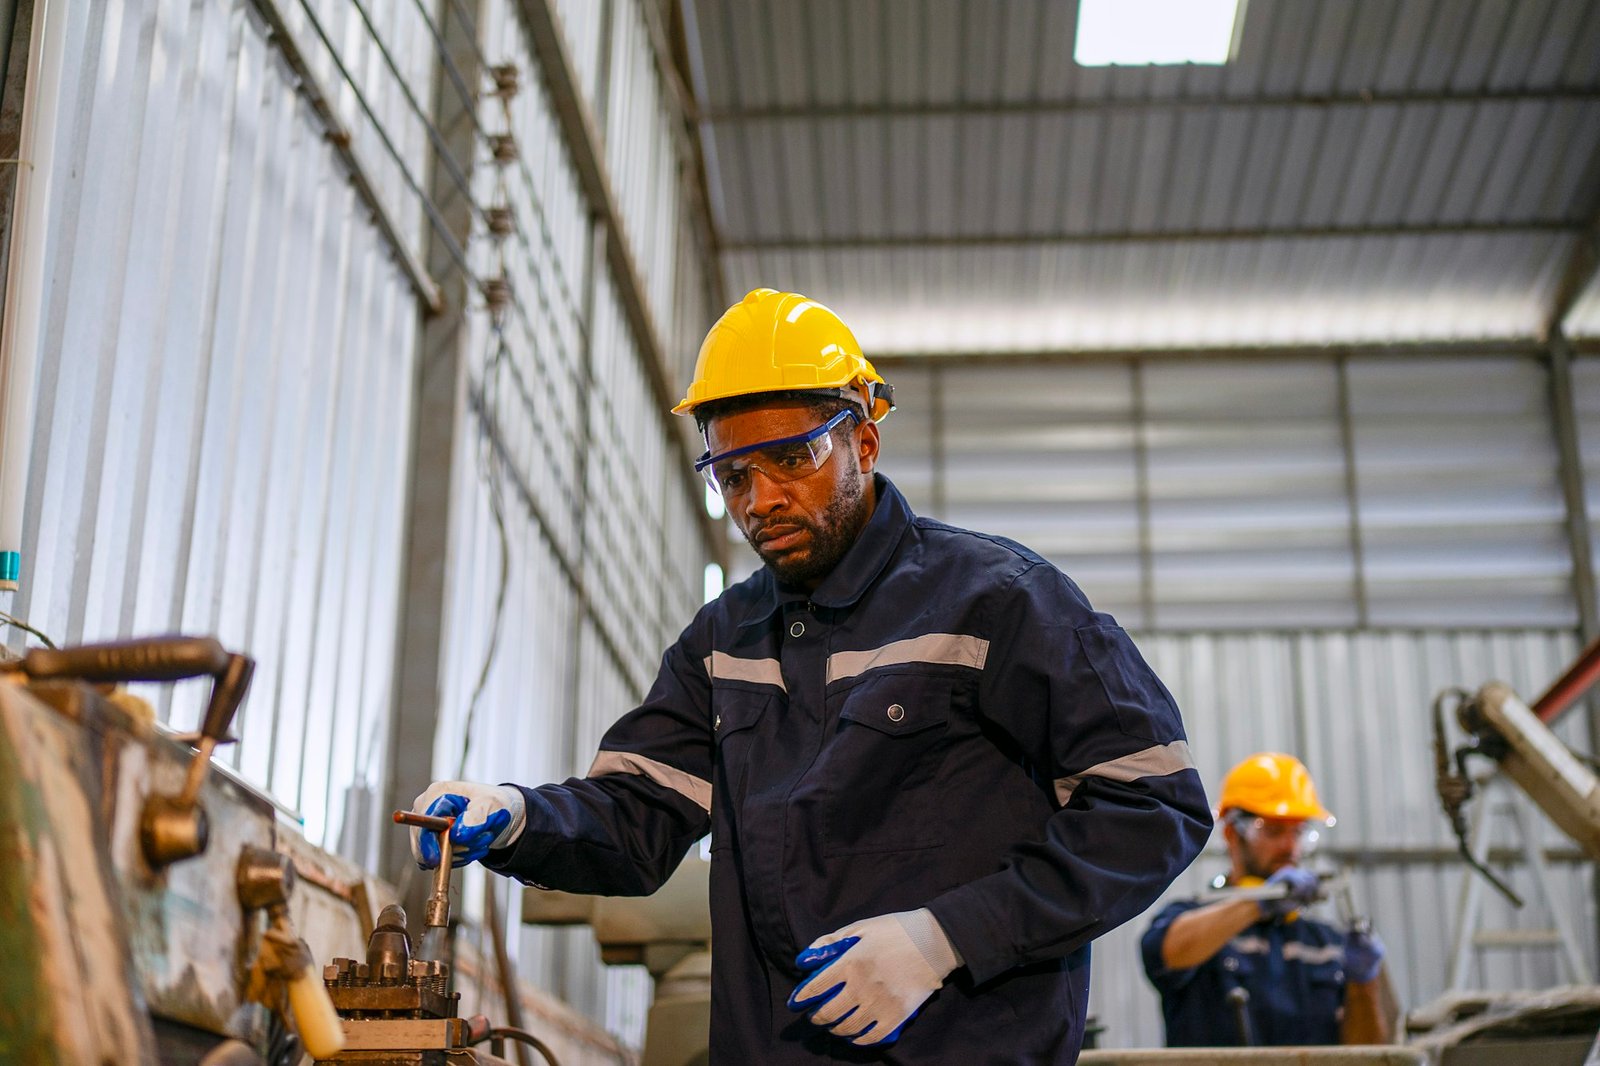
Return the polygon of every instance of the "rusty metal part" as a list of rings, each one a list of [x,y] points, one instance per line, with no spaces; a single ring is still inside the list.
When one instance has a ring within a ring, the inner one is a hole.
[[[311,865],[298,859],[292,859],[292,865],[299,879],[307,884],[315,887],[349,904],[360,912],[363,905],[359,897],[364,891],[364,886],[338,879]]]
[[[135,681],[175,681],[204,675],[213,678],[213,692],[197,740],[197,751],[178,794],[150,797],[141,816],[140,838],[146,861],[156,870],[203,852],[209,839],[209,825],[198,798],[216,745],[229,741],[228,728],[249,686],[255,662],[247,656],[229,653],[214,638],[166,637],[88,645],[64,649],[35,649],[7,668],[37,681],[71,679],[100,683]]]
[[[156,870],[199,854],[206,849],[210,834],[209,820],[203,807],[197,804],[184,804],[178,796],[152,795],[147,800],[141,812],[139,834],[141,849],[147,863]]]
[[[469,1026],[466,1019],[456,1018],[372,1020],[345,1023],[346,1049],[350,1051],[371,1050],[399,1050],[403,1051],[460,1049],[468,1047]]]
[[[387,973],[387,967],[393,966],[396,974],[407,972],[411,961],[411,953],[405,911],[397,904],[390,904],[384,908],[368,941],[367,964],[373,973]]]
[[[368,964],[341,957],[324,969],[324,980],[336,1009],[348,1020],[364,1020],[370,1015],[392,1018],[407,1015],[416,1018],[447,1018],[456,1016],[457,998],[446,991],[447,974],[443,964],[429,960],[411,960],[403,968],[391,962],[375,970]]]
[[[265,909],[270,911],[286,906],[296,884],[296,868],[289,858],[273,850],[250,846],[241,849],[236,872],[236,888],[240,904],[247,911]]]

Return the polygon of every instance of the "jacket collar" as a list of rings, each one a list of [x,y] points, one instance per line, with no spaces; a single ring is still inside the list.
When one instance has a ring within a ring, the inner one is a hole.
[[[763,566],[761,591],[740,626],[747,627],[765,622],[787,601],[801,599],[829,608],[846,608],[857,602],[884,569],[914,517],[902,494],[884,475],[874,474],[876,506],[866,526],[837,566],[809,596],[795,589],[780,585],[770,567]]]

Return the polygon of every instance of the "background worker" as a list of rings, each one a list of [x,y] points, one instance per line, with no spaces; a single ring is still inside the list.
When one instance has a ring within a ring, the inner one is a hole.
[[[1279,753],[1256,753],[1235,766],[1224,780],[1218,812],[1232,865],[1226,883],[1232,887],[1283,886],[1284,897],[1272,900],[1233,899],[1203,905],[1194,901],[1173,902],[1161,911],[1141,940],[1145,970],[1161,996],[1168,1046],[1235,1046],[1243,1043],[1237,1009],[1246,1011],[1252,1042],[1263,1045],[1384,1044],[1392,1037],[1381,999],[1381,973],[1385,951],[1375,934],[1343,931],[1307,916],[1302,909],[1319,899],[1319,877],[1300,865],[1318,826],[1331,826],[1335,820],[1319,801],[1309,772],[1297,758]]]
[[[647,895],[662,884],[697,840],[710,831],[713,944],[711,1062],[725,1066],[839,1060],[930,1064],[1071,1063],[1078,1053],[1087,1006],[1089,941],[1142,911],[1199,852],[1212,824],[1175,705],[1124,631],[1090,606],[1067,576],[1021,545],[917,517],[875,465],[892,392],[832,311],[797,294],[756,289],[712,326],[679,412],[695,415],[707,449],[698,465],[765,566],[704,607],[669,649],[645,702],[610,727],[587,777],[534,788],[439,781],[418,798],[416,808],[457,815],[458,861],[474,860],[530,883],[577,892]]]

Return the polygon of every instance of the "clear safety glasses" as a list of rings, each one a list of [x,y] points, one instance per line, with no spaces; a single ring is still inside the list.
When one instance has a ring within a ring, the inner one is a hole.
[[[1233,814],[1230,819],[1239,834],[1253,845],[1278,844],[1296,839],[1303,854],[1312,851],[1320,839],[1320,827],[1309,821],[1266,818],[1239,812]]]
[[[815,429],[803,434],[762,442],[712,456],[708,450],[695,464],[695,468],[713,489],[726,498],[738,496],[750,490],[752,471],[759,471],[774,482],[792,482],[816,473],[828,461],[833,449],[832,430],[848,418],[859,424],[860,416],[854,408],[846,408]]]

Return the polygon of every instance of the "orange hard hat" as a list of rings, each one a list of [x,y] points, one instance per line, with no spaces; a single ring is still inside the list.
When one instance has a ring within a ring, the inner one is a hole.
[[[1263,817],[1320,821],[1329,826],[1334,824],[1335,818],[1319,801],[1310,773],[1301,761],[1290,755],[1272,752],[1261,752],[1250,756],[1232,768],[1224,778],[1218,810],[1219,817],[1235,809]]]

